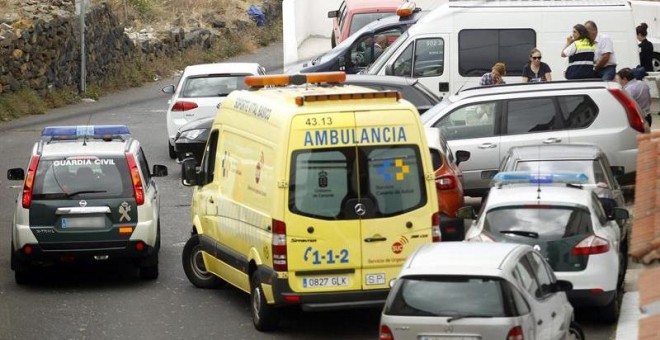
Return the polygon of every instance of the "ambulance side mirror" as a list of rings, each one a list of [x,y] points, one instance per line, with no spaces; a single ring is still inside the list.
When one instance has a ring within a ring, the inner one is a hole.
[[[193,158],[188,158],[184,160],[183,159],[182,163],[182,184],[185,186],[196,186],[200,184],[200,177],[197,170],[197,161]]]

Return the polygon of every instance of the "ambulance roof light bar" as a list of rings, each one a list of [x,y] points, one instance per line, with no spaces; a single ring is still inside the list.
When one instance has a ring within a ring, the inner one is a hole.
[[[322,72],[318,73],[300,74],[291,75],[283,74],[255,76],[248,76],[244,78],[245,85],[251,88],[262,88],[266,86],[277,86],[300,85],[307,84],[330,83],[334,83],[336,84],[345,82],[346,78],[345,72]]]
[[[55,140],[73,140],[81,138],[96,138],[105,140],[119,138],[125,141],[130,135],[130,131],[126,125],[80,125],[76,126],[51,126],[43,128],[41,134],[42,140],[48,141]]]
[[[402,18],[408,17],[414,13],[421,11],[421,8],[416,7],[416,3],[414,2],[405,2],[398,7],[396,11],[396,15]]]
[[[509,172],[501,172],[495,175],[491,183],[491,186],[500,186],[508,184],[579,184],[587,184],[589,179],[587,175],[583,173],[571,172],[538,173],[536,173],[525,171],[511,171]]]
[[[363,92],[353,93],[331,94],[320,94],[299,96],[295,99],[297,106],[303,106],[307,102],[316,102],[329,101],[344,100],[367,99],[372,99],[393,98],[398,102],[401,98],[401,93],[397,91],[380,91],[376,92]]]

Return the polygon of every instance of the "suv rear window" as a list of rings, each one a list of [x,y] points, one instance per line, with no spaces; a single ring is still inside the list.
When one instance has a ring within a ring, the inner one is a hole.
[[[398,279],[393,289],[395,293],[389,295],[384,311],[387,315],[410,316],[441,316],[445,317],[460,316],[505,317],[518,314],[516,306],[517,300],[513,299],[511,286],[503,279],[492,277],[453,276],[411,276]]]
[[[289,208],[293,213],[324,219],[355,219],[359,216],[347,214],[344,206],[348,201],[358,199],[365,200],[376,209],[368,209],[373,212],[360,218],[373,218],[397,215],[425,205],[427,198],[419,150],[417,146],[399,145],[397,146],[381,146],[336,148],[305,150],[301,150],[293,152],[291,172]]]
[[[40,159],[35,178],[33,193],[33,199],[61,199],[70,197],[75,199],[88,198],[130,197],[134,194],[125,156],[124,157],[70,156],[72,157],[46,158]]]
[[[497,208],[490,210],[486,213],[484,224],[484,230],[498,236],[503,234],[507,231],[518,231],[533,232],[537,233],[540,240],[554,240],[588,233],[592,231],[592,226],[590,213],[586,208],[570,207],[529,205],[531,206],[510,206]]]
[[[212,97],[227,96],[232,90],[245,89],[244,80],[245,75],[229,74],[222,74],[220,75],[210,75],[190,77],[186,79],[181,93],[181,97],[191,98],[198,97]]]

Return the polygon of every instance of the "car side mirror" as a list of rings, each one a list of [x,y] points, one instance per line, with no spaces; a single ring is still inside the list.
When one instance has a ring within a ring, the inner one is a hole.
[[[197,161],[193,158],[187,158],[182,161],[182,184],[185,186],[197,186],[201,183],[200,179],[200,175],[197,169]]]
[[[13,169],[8,169],[7,174],[7,179],[10,180],[24,180],[25,176],[24,171],[22,168],[11,168]]]
[[[167,166],[163,165],[155,164],[153,167],[152,177],[164,177],[168,175],[168,170]]]
[[[610,168],[612,172],[614,177],[617,177],[622,176],[625,174],[625,170],[624,166],[610,166]]]
[[[455,159],[456,159],[455,163],[457,166],[461,163],[466,161],[470,159],[471,154],[469,151],[463,150],[457,150],[455,154]]]
[[[339,10],[335,10],[333,11],[329,11],[328,14],[328,18],[334,18],[339,17]]]
[[[629,218],[629,212],[626,208],[618,207],[614,207],[613,210],[613,216],[612,216],[614,220],[625,220]]]
[[[558,280],[553,284],[553,288],[552,291],[555,292],[567,292],[573,289],[573,286],[571,282],[564,280]]]
[[[476,219],[476,214],[473,207],[471,206],[465,206],[458,209],[456,214],[458,218],[465,219]]]
[[[174,94],[175,92],[175,86],[171,84],[162,88],[161,92],[168,94]]]

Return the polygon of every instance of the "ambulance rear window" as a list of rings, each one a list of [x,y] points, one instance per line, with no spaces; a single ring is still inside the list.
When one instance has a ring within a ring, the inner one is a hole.
[[[324,219],[363,219],[393,216],[415,209],[426,204],[427,197],[424,183],[419,150],[415,145],[398,145],[396,146],[374,146],[301,150],[293,152],[289,198],[289,209],[297,214]],[[360,202],[365,204],[367,212],[359,217],[354,211],[355,204]]]
[[[36,174],[33,195],[33,199],[68,199],[122,197],[132,197],[132,185],[125,157],[85,156],[40,159]]]

